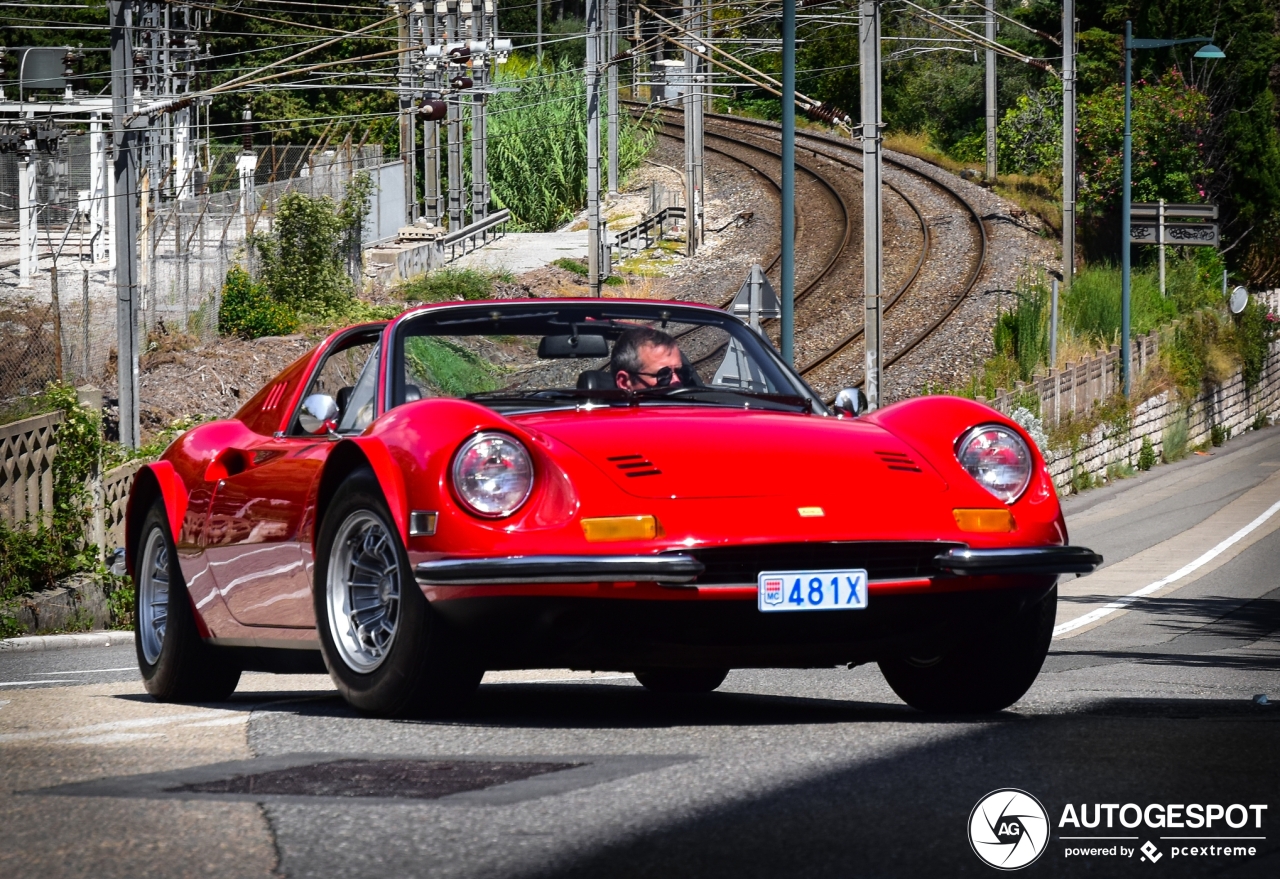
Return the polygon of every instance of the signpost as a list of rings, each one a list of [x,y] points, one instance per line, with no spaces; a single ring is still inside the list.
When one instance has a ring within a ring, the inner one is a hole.
[[[1218,223],[1204,221],[1218,219],[1218,205],[1167,203],[1162,201],[1154,203],[1135,203],[1131,205],[1129,232],[1129,243],[1134,244],[1154,244],[1160,246],[1159,261],[1159,285],[1161,296],[1165,295],[1166,283],[1165,245],[1218,247],[1220,243]],[[1179,221],[1170,222],[1169,217],[1177,217]]]

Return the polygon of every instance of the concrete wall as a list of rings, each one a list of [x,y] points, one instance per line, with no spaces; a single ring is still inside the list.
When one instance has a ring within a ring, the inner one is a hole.
[[[1136,464],[1144,437],[1150,439],[1158,459],[1162,453],[1165,433],[1171,423],[1182,417],[1187,421],[1189,447],[1209,442],[1213,426],[1222,426],[1235,436],[1251,427],[1260,412],[1272,420],[1280,409],[1280,346],[1274,346],[1261,381],[1250,391],[1246,391],[1240,372],[1222,385],[1206,390],[1188,407],[1183,405],[1173,393],[1167,392],[1143,401],[1132,414],[1128,431],[1120,431],[1114,426],[1104,424],[1079,441],[1075,450],[1058,450],[1051,454],[1050,470],[1062,494],[1068,494],[1075,474],[1104,475],[1111,464]]]

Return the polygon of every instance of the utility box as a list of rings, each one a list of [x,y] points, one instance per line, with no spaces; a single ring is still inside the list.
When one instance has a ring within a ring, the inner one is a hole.
[[[684,62],[677,60],[661,60],[654,63],[652,68],[651,103],[669,102],[683,97],[689,89],[689,76]]]

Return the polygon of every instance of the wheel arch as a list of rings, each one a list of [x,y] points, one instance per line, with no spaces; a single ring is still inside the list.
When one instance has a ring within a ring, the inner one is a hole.
[[[408,502],[401,470],[393,460],[387,447],[378,439],[362,437],[340,441],[327,458],[317,491],[315,525],[312,534],[313,544],[320,532],[325,515],[341,484],[353,473],[361,469],[366,469],[372,472],[381,489],[396,528],[403,542],[408,541]]]
[[[170,461],[161,460],[143,466],[134,475],[126,508],[125,523],[125,557],[127,572],[135,577],[134,560],[143,519],[156,500],[160,499],[164,505],[171,536],[177,542],[188,505],[188,494],[185,484]]]

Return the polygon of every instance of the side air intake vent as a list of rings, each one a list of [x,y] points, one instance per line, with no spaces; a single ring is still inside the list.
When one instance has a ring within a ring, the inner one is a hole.
[[[888,451],[876,451],[875,454],[887,465],[890,470],[919,473],[924,471],[905,453]]]
[[[629,478],[660,475],[661,471],[654,466],[646,457],[637,454],[607,457],[607,460],[612,463]]]

